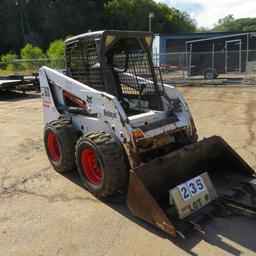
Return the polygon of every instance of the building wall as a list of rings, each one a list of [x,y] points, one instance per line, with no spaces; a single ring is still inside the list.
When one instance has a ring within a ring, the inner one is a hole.
[[[176,52],[178,56],[178,54],[186,51],[186,41],[201,39],[209,38],[214,37],[218,37],[228,35],[236,34],[238,33],[224,32],[216,32],[212,33],[202,33],[180,34],[157,34],[154,42],[155,46],[153,49],[153,54],[154,56],[158,55],[160,57],[159,58],[156,63],[159,65],[164,64],[173,64],[171,63],[167,63],[169,58],[169,60],[174,58],[170,58],[172,57],[167,58],[167,56],[173,54],[173,56]]]

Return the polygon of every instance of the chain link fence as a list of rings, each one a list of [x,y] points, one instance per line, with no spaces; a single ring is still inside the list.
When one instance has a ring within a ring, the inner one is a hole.
[[[158,54],[154,54],[152,55],[153,61],[154,66],[159,67],[159,68],[161,72],[163,81],[166,82],[179,82],[181,83],[186,81],[188,77],[186,61],[186,53],[184,52],[169,52],[171,53]]]
[[[256,85],[256,50],[242,50],[238,51],[231,51],[227,52],[223,51],[207,52],[173,52],[161,54],[155,54],[152,56],[154,65],[160,68],[164,82],[177,84],[200,85],[208,84],[211,85],[233,84],[248,85]]]
[[[254,32],[229,35],[220,37],[214,37],[189,41],[185,41],[184,52],[180,52],[175,51],[175,47],[170,44],[168,45],[167,52],[163,53],[153,54],[153,63],[160,68],[163,74],[163,80],[168,83],[181,83],[190,85],[208,85],[230,84],[249,85],[256,85],[256,33]]]
[[[47,66],[56,69],[60,69],[60,70],[65,68],[65,59],[63,58],[55,58],[53,59],[19,59],[12,61],[14,62],[6,63],[1,63],[0,61],[0,76],[13,75],[20,75],[18,74],[25,75],[30,75],[38,72],[39,68],[43,66]]]
[[[256,50],[240,50],[238,51],[223,51],[191,52],[170,52],[152,55],[153,63],[156,68],[156,74],[166,83],[177,85],[196,85],[200,86],[205,85],[256,85]],[[7,64],[3,63],[0,63],[0,76],[13,75],[13,74],[30,75],[34,73],[37,73],[39,68],[44,65],[58,70],[65,69],[65,58],[56,58],[54,59],[20,59]]]

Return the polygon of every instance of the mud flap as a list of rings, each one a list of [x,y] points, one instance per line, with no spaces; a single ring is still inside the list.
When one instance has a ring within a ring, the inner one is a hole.
[[[134,215],[148,222],[173,236],[179,235],[184,238],[185,231],[192,228],[204,233],[204,232],[199,223],[206,218],[214,218],[215,213],[219,213],[221,209],[229,213],[233,209],[241,211],[256,216],[256,183],[255,172],[221,137],[213,136],[153,160],[130,171],[129,184],[127,202],[129,208]],[[200,175],[207,172],[217,193],[216,199],[183,219],[180,218],[174,205],[169,204],[169,191],[181,184]]]

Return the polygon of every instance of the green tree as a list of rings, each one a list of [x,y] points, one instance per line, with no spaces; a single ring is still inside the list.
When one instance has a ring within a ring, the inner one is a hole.
[[[242,31],[242,27],[241,24],[238,23],[233,16],[233,15],[230,14],[223,18],[219,19],[217,23],[215,25],[213,31],[218,32],[235,32]]]
[[[142,30],[148,30],[148,16],[149,12],[153,12],[155,16],[152,20],[152,30],[157,33],[166,32],[171,32],[178,33],[195,31],[196,26],[194,20],[186,13],[167,6],[166,4],[158,3],[152,0],[0,0],[0,54],[12,51],[17,52],[28,43],[38,46],[46,51],[50,43],[59,38],[65,38],[69,35],[75,35],[83,33],[90,30],[94,31],[107,29]]]
[[[174,8],[169,8],[166,4],[160,3],[154,3],[154,6],[155,18],[153,21],[153,31],[159,33],[163,32],[166,33],[181,33],[194,32],[196,28],[196,23],[190,16],[190,15],[185,12],[181,12],[178,10]]]
[[[9,54],[2,55],[1,60],[2,65],[3,63],[3,68],[9,72],[15,72],[16,69],[17,71],[18,63],[14,61],[18,59],[18,56],[17,55],[12,53],[7,53]]]
[[[41,48],[32,46],[31,44],[27,44],[24,48],[21,49],[21,55],[20,53],[22,60],[22,66],[26,69],[30,71],[35,71],[47,62],[45,61],[46,57],[46,56]]]
[[[152,20],[152,30],[159,33],[164,32],[173,32],[177,33],[184,32],[194,32],[196,27],[195,22],[187,13],[178,11],[174,8],[170,8],[165,4],[161,3],[157,3],[152,0],[113,0],[109,1],[105,4],[106,14],[105,23],[108,24],[111,29],[145,30],[146,32],[148,29],[148,16],[151,11],[155,14]]]
[[[45,54],[44,54],[42,49],[38,47],[34,47],[33,45],[29,44],[28,44],[23,48],[21,50],[21,58],[24,60],[33,59],[37,59],[44,58],[46,57]]]
[[[242,26],[242,31],[256,31],[256,18],[239,18],[241,19],[237,19],[236,22]]]
[[[47,56],[51,59],[50,62],[50,66],[54,68],[64,68],[64,62],[65,46],[65,41],[63,40],[55,40],[55,41],[51,43],[47,51]]]
[[[210,29],[206,27],[200,27],[196,29],[196,32],[199,33],[205,33],[210,31]]]
[[[232,32],[251,31],[256,31],[256,18],[244,18],[236,19],[230,14],[223,18],[218,20],[218,21],[215,25],[212,31],[221,32]]]
[[[63,58],[65,53],[65,41],[63,40],[56,40],[52,42],[49,47],[47,51],[47,56],[50,58]]]

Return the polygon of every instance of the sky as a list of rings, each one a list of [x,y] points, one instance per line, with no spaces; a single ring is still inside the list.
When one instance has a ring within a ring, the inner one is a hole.
[[[188,12],[192,18],[196,20],[199,27],[203,27],[212,28],[214,24],[218,21],[218,19],[222,18],[230,14],[233,14],[235,18],[256,17],[256,1],[254,0],[194,0],[154,0],[157,2],[161,2],[166,3],[169,7],[173,7],[182,11]]]

